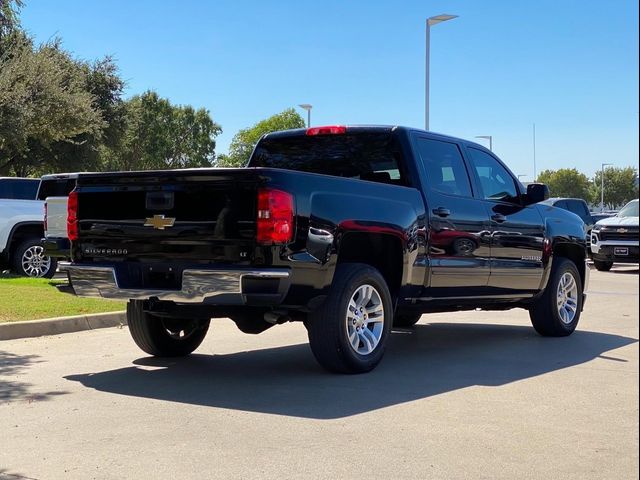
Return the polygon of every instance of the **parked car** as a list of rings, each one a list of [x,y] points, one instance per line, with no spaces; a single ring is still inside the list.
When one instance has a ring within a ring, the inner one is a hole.
[[[607,271],[611,269],[614,263],[638,263],[640,238],[639,229],[639,203],[637,199],[631,201],[620,210],[616,216],[603,219],[597,222],[592,231],[591,237],[591,249],[595,267],[601,271]]]
[[[556,198],[551,198],[542,203],[551,205],[571,212],[577,215],[585,223],[585,234],[588,242],[590,241],[591,231],[595,222],[591,213],[590,213],[588,205],[585,200],[578,198],[563,198],[560,197]]]
[[[26,276],[51,278],[54,274],[57,266],[56,260],[46,255],[41,244],[44,229],[43,220],[43,202],[36,200],[36,194],[40,181],[39,179],[20,179],[2,178],[0,182],[4,198],[0,198],[0,262],[8,264],[16,274]]]
[[[392,326],[411,327],[423,313],[481,309],[502,310],[519,307],[529,310],[532,326],[543,336],[569,336],[577,326],[584,302],[588,273],[583,222],[570,212],[537,203],[548,198],[548,187],[537,183],[524,188],[513,174],[489,149],[460,139],[404,127],[358,127],[330,126],[271,133],[261,137],[246,168],[129,172],[80,175],[68,202],[68,233],[72,248],[72,262],[67,271],[76,295],[128,300],[127,315],[130,333],[139,347],[150,355],[183,356],[199,347],[214,317],[230,317],[243,332],[258,333],[287,321],[302,321],[307,328],[311,350],[320,364],[331,371],[357,373],[372,370],[383,356]]]
[[[0,199],[30,200],[34,200],[36,198],[36,194],[40,182],[39,179],[14,177],[0,177]]]

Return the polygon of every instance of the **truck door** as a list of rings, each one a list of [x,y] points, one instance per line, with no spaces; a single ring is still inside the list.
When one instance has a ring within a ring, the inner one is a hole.
[[[513,176],[499,160],[488,152],[469,146],[466,150],[471,160],[480,198],[479,203],[483,203],[491,221],[491,271],[488,286],[503,289],[505,294],[518,295],[523,292],[534,292],[538,290],[542,279],[543,271],[542,261],[544,234],[543,219],[535,206],[522,206],[519,189]]]
[[[462,155],[459,144],[416,133],[413,139],[415,150],[418,154],[418,158],[422,189],[425,194],[429,219],[427,238],[429,265],[425,280],[425,287],[429,287],[429,295],[435,297],[460,297],[477,295],[479,291],[475,287],[480,288],[487,287],[490,270],[490,239],[489,234],[490,224],[488,216],[481,203],[474,199],[469,174]]]

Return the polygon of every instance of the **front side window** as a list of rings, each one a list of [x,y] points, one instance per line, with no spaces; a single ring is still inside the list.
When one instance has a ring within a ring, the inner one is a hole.
[[[417,140],[417,145],[418,151],[425,168],[428,184],[430,189],[442,193],[454,195],[472,197],[470,182],[461,152],[456,144],[442,141],[419,137]]]
[[[517,200],[518,196],[518,192],[513,178],[505,167],[492,156],[483,151],[470,147],[468,150],[473,161],[475,170],[479,178],[483,197],[490,200],[507,201],[513,202]]]

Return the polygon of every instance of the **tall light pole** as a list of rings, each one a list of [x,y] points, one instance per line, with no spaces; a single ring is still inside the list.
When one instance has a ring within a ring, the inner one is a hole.
[[[605,166],[610,166],[613,164],[607,163],[602,163],[601,166],[601,213],[604,212],[604,178]]]
[[[525,177],[528,175],[524,174],[520,174],[518,175],[517,176],[519,181],[521,177]]]
[[[299,104],[298,106],[303,109],[307,111],[307,127],[310,127],[311,111],[311,109],[314,107],[310,104]]]
[[[492,151],[492,136],[490,135],[479,135],[481,136],[477,136],[474,138],[478,138],[487,139],[489,142],[489,150]]]
[[[533,123],[533,162],[534,178],[534,182],[537,181],[537,177],[536,158],[536,132],[535,123]]]
[[[429,130],[429,99],[430,55],[430,28],[432,26],[445,21],[457,18],[457,15],[441,14],[433,17],[429,17],[426,22],[426,46],[425,61],[426,65],[425,70],[426,75],[425,80],[425,130]]]

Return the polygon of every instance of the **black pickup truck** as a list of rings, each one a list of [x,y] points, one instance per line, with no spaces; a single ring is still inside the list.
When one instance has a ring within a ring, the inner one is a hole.
[[[354,373],[372,370],[381,359],[392,327],[411,327],[423,313],[477,309],[502,310],[520,307],[529,310],[534,329],[544,336],[567,336],[576,328],[584,303],[587,281],[585,232],[581,220],[570,212],[537,203],[548,197],[546,185],[534,184],[525,189],[507,167],[489,150],[468,141],[410,128],[378,126],[325,126],[266,134],[255,147],[247,168],[128,172],[81,175],[69,198],[68,232],[72,245],[72,262],[68,269],[71,285],[77,295],[129,300],[127,312],[130,333],[140,348],[153,356],[189,355],[204,339],[212,317],[230,317],[244,333],[259,333],[276,324],[301,320],[307,327],[311,350],[321,365],[332,371]]]

